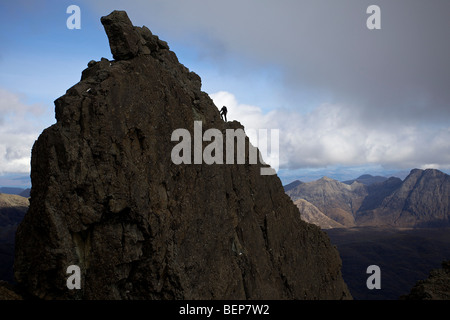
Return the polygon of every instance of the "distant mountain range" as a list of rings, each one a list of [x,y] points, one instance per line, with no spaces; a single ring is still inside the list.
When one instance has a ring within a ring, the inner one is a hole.
[[[413,169],[405,179],[364,175],[352,180],[342,182],[325,177],[315,181],[304,183],[297,181],[286,186],[285,191],[292,199],[299,210],[301,217],[304,221],[318,225],[329,235],[332,242],[338,248],[342,261],[342,270],[344,278],[354,298],[358,300],[375,299],[397,299],[401,296],[413,292],[408,297],[431,297],[428,292],[441,293],[449,287],[442,288],[442,277],[434,277],[426,283],[422,281],[411,292],[411,289],[418,280],[425,279],[430,270],[437,268],[442,261],[449,260],[450,248],[449,244],[450,210],[450,176],[438,170],[431,169],[425,170]],[[366,286],[366,267],[372,264],[380,266],[382,270],[382,290],[368,290]]]
[[[0,193],[6,194],[19,195],[23,197],[29,197],[31,189],[30,188],[22,189],[24,188],[8,187],[0,187]]]
[[[325,177],[315,181],[304,183],[295,182],[285,186],[286,193],[290,196],[299,209],[302,216],[305,221],[316,224],[325,229],[340,227],[371,226],[404,227],[450,227],[450,176],[436,169],[413,169],[407,177],[403,180],[393,177],[389,178],[369,175],[364,175],[356,179],[342,182]]]

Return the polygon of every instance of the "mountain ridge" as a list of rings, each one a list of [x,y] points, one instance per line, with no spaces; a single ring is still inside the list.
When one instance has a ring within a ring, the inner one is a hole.
[[[364,198],[367,194],[363,184],[355,182],[351,185],[345,184],[336,180],[326,177],[324,177],[315,181],[304,183],[286,192],[290,196],[293,201],[303,199],[314,205],[321,212],[336,222],[344,226],[355,226],[355,220],[354,215],[361,204]]]
[[[304,199],[316,206],[319,210],[332,219],[346,227],[365,226],[416,227],[450,226],[450,220],[450,176],[436,169],[412,169],[409,174],[403,181],[398,178],[392,177],[382,181],[369,184],[362,184],[355,179],[351,185],[325,177],[315,181],[302,184],[285,192],[294,200]]]

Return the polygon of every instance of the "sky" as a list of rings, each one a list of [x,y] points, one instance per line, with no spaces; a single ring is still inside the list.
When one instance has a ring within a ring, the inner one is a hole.
[[[29,186],[31,147],[42,131],[55,122],[53,101],[80,80],[81,74],[90,60],[112,59],[107,38],[99,18],[115,10],[126,10],[134,25],[144,25],[168,43],[183,64],[202,77],[202,90],[209,94],[218,107],[228,106],[228,120],[238,120],[248,129],[279,129],[279,176],[284,185],[296,179],[307,181],[327,176],[340,180],[351,179],[363,174],[404,176],[413,168],[436,168],[448,173],[450,169],[450,42],[448,36],[450,29],[450,1],[446,0],[276,0],[129,0],[54,1],[17,0],[0,2],[0,186]],[[80,6],[81,29],[68,29],[66,23],[71,14],[66,12],[69,5]],[[369,29],[366,22],[373,14],[366,11],[371,4],[380,7],[380,29]]]

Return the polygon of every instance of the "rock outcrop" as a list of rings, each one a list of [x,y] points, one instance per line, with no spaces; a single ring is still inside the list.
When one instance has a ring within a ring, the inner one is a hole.
[[[284,186],[284,191],[286,192],[290,191],[290,190],[295,188],[301,184],[304,183],[299,180],[296,180],[292,182],[287,185]]]
[[[170,155],[176,143],[171,138],[175,129],[184,128],[194,136],[194,121],[201,121],[203,131],[214,128],[225,134],[226,130],[243,128],[238,122],[222,122],[217,108],[207,94],[201,91],[201,78],[183,66],[168,46],[145,27],[133,27],[125,11],[116,11],[101,19],[108,36],[114,60],[91,61],[82,74],[82,80],[55,101],[57,123],[43,131],[32,150],[31,173],[32,184],[30,208],[18,229],[16,238],[15,277],[20,286],[35,297],[46,299],[345,299],[351,297],[341,275],[341,262],[338,252],[331,244],[327,235],[316,226],[303,222],[276,175],[260,175],[261,164],[174,164]],[[81,268],[81,289],[69,290],[66,285],[67,267],[75,264]]]
[[[23,300],[23,298],[19,293],[15,292],[14,287],[10,284],[4,281],[0,280],[0,301],[5,300]]]
[[[412,288],[410,293],[401,297],[402,300],[450,300],[450,261],[443,261],[441,269],[436,269],[431,271],[427,279],[418,281],[414,287]]]
[[[293,201],[300,199],[304,199],[319,209],[325,215],[339,224],[346,227],[351,227],[355,226],[355,216],[364,199],[367,195],[367,191],[365,185],[355,181],[352,186],[327,177],[324,177],[318,180],[301,184],[294,188],[286,192],[291,197]]]

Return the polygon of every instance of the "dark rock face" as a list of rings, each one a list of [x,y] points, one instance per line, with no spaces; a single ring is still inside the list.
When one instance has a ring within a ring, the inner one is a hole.
[[[139,50],[140,38],[138,33],[134,29],[128,16],[118,11],[114,11],[108,16],[100,18],[103,25],[108,36],[111,50],[114,60],[130,59],[134,57],[138,54]]]
[[[343,299],[351,297],[341,275],[341,261],[337,251],[330,243],[328,236],[317,227],[301,221],[297,209],[285,193],[278,176],[260,176],[261,165],[173,164],[170,151],[178,143],[170,141],[174,129],[185,128],[193,135],[195,121],[201,121],[203,130],[214,128],[221,130],[242,128],[238,122],[225,123],[221,119],[217,108],[207,94],[201,91],[201,79],[178,62],[174,53],[146,28],[133,27],[125,12],[116,11],[101,19],[107,33],[115,61],[90,62],[80,81],[55,102],[56,124],[44,130],[32,149],[32,184],[30,208],[18,230],[16,238],[15,274],[18,283],[34,296],[47,299]],[[66,270],[71,264],[81,267],[81,290],[69,290],[66,285]]]

